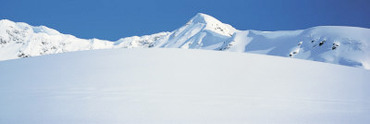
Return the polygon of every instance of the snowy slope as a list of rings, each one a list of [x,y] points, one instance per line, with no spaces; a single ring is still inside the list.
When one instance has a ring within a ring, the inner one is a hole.
[[[238,30],[227,24],[225,24],[211,16],[205,14],[199,13],[183,26],[171,32],[163,32],[151,35],[143,36],[135,36],[121,39],[114,42],[96,39],[91,39],[87,40],[77,38],[71,35],[66,35],[44,26],[35,27],[22,23],[15,23],[8,20],[0,20],[0,60],[14,59],[20,57],[25,57],[84,50],[111,48],[170,48],[199,49],[216,50],[238,52],[246,52],[296,58],[323,62],[370,69],[370,29],[354,27],[336,26],[325,26],[315,27],[303,30],[287,31],[274,31]]]
[[[370,122],[370,71],[349,67],[303,60],[253,54],[196,50],[166,49],[114,49],[110,50],[102,50],[78,52],[6,61],[0,61],[0,124],[91,124],[97,124],[148,123],[153,124],[174,123],[209,124],[228,123],[331,123],[366,124]]]

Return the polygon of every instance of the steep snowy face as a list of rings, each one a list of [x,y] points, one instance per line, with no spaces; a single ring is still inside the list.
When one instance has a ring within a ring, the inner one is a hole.
[[[198,14],[182,27],[174,31],[165,39],[160,42],[156,45],[157,47],[174,48],[179,48],[202,49],[216,49],[223,45],[225,41],[231,37],[236,31],[236,29],[231,26],[227,24],[225,24],[216,19],[215,18],[205,14],[199,13]]]

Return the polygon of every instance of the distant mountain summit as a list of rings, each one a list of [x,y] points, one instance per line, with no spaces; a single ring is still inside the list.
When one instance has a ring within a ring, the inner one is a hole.
[[[13,22],[9,20],[0,20],[0,60],[4,60],[68,52],[86,50],[116,48],[172,48],[195,49],[201,49],[225,51],[254,53],[278,56],[296,58],[323,62],[370,69],[370,29],[365,28],[338,26],[325,26],[315,27],[303,30],[285,31],[268,31],[246,30],[238,30],[227,24],[225,24],[213,17],[202,13],[199,13],[183,26],[171,32],[163,32],[155,34],[143,36],[136,36],[123,38],[113,42],[111,41],[95,39],[81,39],[71,35],[63,34],[53,29],[43,26],[31,26],[25,23],[17,22]]]
[[[231,37],[237,30],[231,26],[227,24],[225,24],[214,18],[208,15],[199,13],[194,17],[185,25],[176,30],[172,32],[166,37],[162,40],[161,40],[155,45],[158,47],[182,48],[203,49],[216,49],[222,46],[227,39],[231,38]]]

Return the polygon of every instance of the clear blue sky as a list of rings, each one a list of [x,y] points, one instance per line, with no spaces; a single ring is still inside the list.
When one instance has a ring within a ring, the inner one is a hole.
[[[0,0],[0,18],[24,22],[34,25],[44,25],[56,29],[61,32],[74,35],[81,38],[95,38],[111,40],[116,40],[122,37],[150,34],[165,31],[171,31],[183,25],[193,16],[199,12],[208,14],[213,16],[225,23],[230,24],[238,29],[275,30],[281,30],[300,29],[323,25],[341,25],[345,26],[370,27],[370,0]]]

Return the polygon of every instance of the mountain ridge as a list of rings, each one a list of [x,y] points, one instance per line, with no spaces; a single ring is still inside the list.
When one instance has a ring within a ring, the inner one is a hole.
[[[111,41],[96,39],[81,39],[71,35],[61,33],[54,29],[49,28],[45,26],[31,26],[25,23],[19,22],[16,23],[6,19],[0,20],[0,60],[4,60],[51,54],[85,50],[119,48],[171,48],[194,49],[200,49],[239,52],[245,52],[287,57],[316,61],[362,68],[366,69],[370,69],[370,29],[357,27],[339,26],[319,26],[301,30],[269,31],[247,30],[238,30],[228,24],[223,23],[210,15],[198,13],[183,26],[171,32],[162,32],[150,35],[126,37],[115,41]]]

